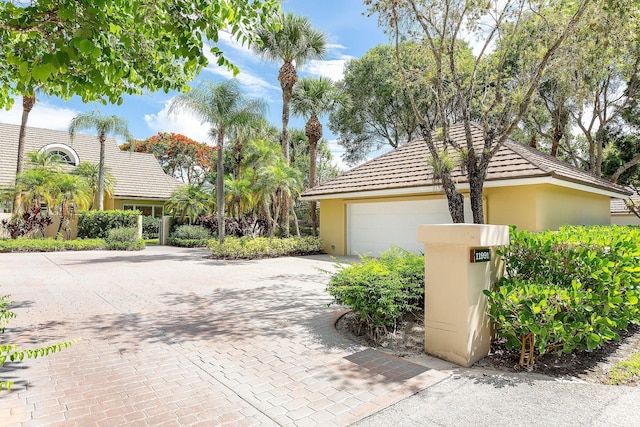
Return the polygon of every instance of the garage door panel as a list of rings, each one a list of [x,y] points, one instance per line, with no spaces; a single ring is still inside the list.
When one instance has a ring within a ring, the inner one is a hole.
[[[348,205],[348,253],[354,255],[360,255],[369,254],[375,256],[379,255],[393,245],[414,252],[423,252],[423,245],[417,242],[417,225],[426,224],[451,223],[451,220],[446,199],[440,200],[428,200],[393,202],[360,203]],[[469,223],[472,218],[469,200],[465,198],[465,218]]]

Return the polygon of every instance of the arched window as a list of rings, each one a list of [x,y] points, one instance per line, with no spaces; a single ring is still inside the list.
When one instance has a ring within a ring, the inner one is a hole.
[[[72,166],[77,166],[80,161],[78,155],[74,149],[64,144],[50,144],[39,150],[48,153],[50,157],[56,156],[60,161],[68,164]]]

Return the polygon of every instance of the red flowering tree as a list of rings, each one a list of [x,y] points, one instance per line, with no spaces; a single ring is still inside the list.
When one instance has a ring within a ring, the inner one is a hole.
[[[162,132],[144,140],[138,141],[134,144],[134,151],[149,153],[154,155],[165,172],[169,175],[181,180],[186,183],[198,185],[204,181],[205,176],[214,172],[216,148],[193,140],[181,134]],[[124,151],[130,150],[130,144],[121,144],[120,149]]]

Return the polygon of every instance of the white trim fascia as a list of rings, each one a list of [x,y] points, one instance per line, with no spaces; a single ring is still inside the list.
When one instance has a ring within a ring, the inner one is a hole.
[[[514,179],[485,181],[484,188],[492,188],[518,186],[548,184],[582,191],[617,198],[623,198],[623,194],[586,185],[563,180],[554,177],[546,176],[544,177],[522,178]],[[314,196],[302,196],[301,200],[343,199],[352,198],[381,197],[387,197],[429,193],[443,193],[442,189],[440,185],[433,185],[431,186],[410,187],[378,190],[349,192],[345,193],[337,193]],[[456,186],[457,190],[469,191],[469,183],[463,183]]]
[[[131,196],[125,196],[116,194],[112,196],[112,199],[129,200],[141,200],[160,201],[164,201],[168,200],[169,197],[165,198],[159,197],[153,197]]]

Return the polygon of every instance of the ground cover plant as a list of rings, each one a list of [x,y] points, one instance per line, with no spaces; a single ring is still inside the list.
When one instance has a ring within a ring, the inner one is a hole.
[[[520,352],[519,362],[520,366],[530,366],[547,353],[571,353],[577,351],[592,351],[608,341],[620,340],[620,333],[633,324],[640,324],[640,230],[630,227],[606,226],[589,227],[563,227],[557,232],[534,233],[512,230],[510,245],[499,251],[505,262],[505,277],[499,280],[492,291],[485,291],[489,301],[490,318],[496,325],[496,334],[504,340],[507,349]]]
[[[617,385],[626,384],[640,379],[640,353],[636,353],[627,359],[617,363],[609,373],[609,380],[611,385]]]
[[[382,254],[380,258],[362,257],[359,262],[348,265],[340,265],[337,273],[333,274],[327,287],[327,291],[334,299],[334,303],[348,306],[359,317],[361,324],[368,336],[377,342],[391,331],[395,330],[397,323],[404,315],[421,311],[424,306],[424,255],[412,253],[394,247]]]
[[[257,238],[243,237],[239,238],[233,237],[227,237],[222,244],[217,240],[210,240],[208,247],[214,258],[229,259],[245,259],[286,256],[306,255],[320,253],[321,249],[321,242],[319,238],[315,237],[301,237],[275,238],[255,237]]]
[[[58,240],[50,238],[41,238],[37,239],[25,238],[20,238],[16,239],[0,239],[0,252],[43,252],[66,251],[95,250],[106,249],[107,245],[104,239],[89,239],[67,240]]]
[[[0,343],[0,368],[8,361],[13,362],[22,361],[26,358],[35,358],[45,356],[51,353],[54,353],[68,347],[76,342],[76,340],[68,341],[54,344],[34,349],[20,349],[17,344],[9,343],[5,343],[3,339]],[[15,313],[9,310],[11,303],[8,295],[0,295],[0,335],[5,332],[5,327],[11,319],[16,317]],[[4,388],[10,389],[12,385],[12,381],[5,381],[0,378],[0,392]]]

